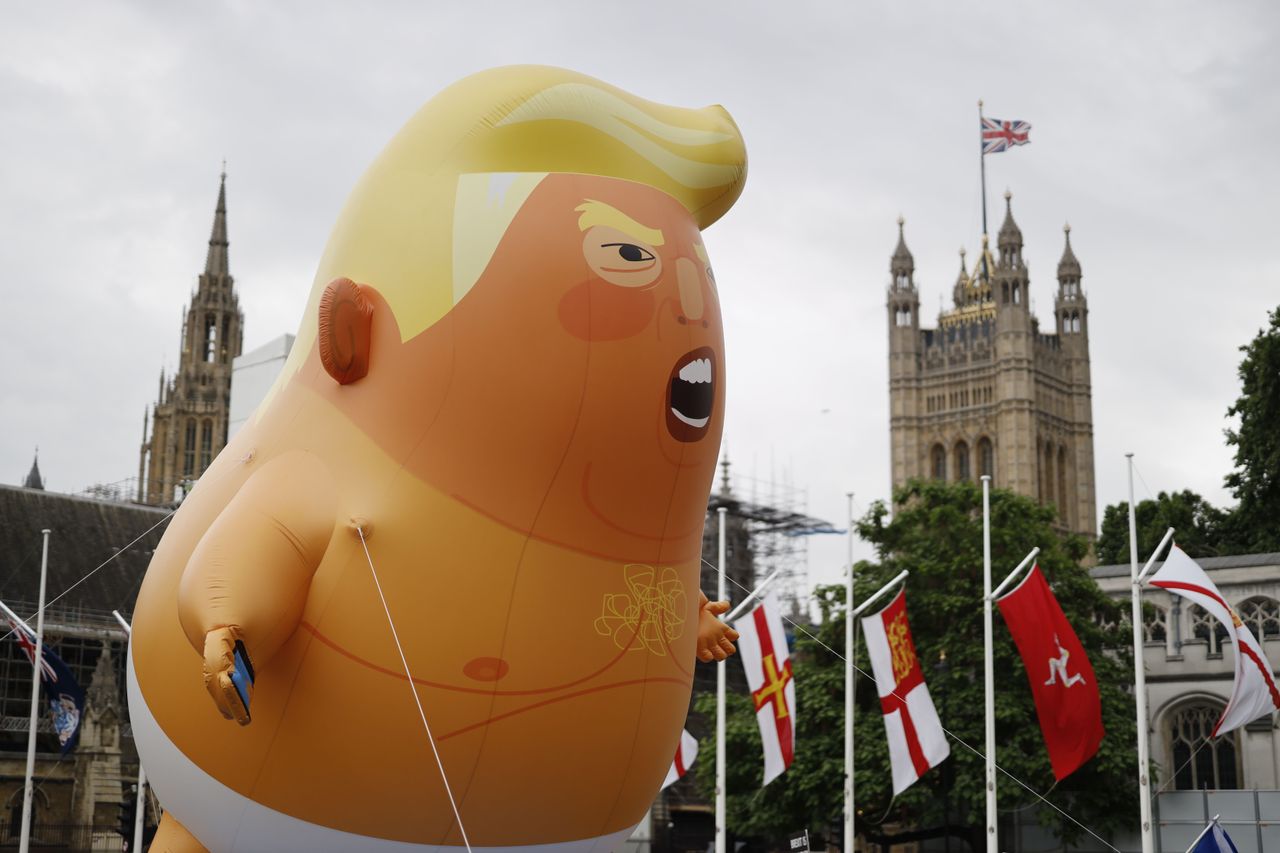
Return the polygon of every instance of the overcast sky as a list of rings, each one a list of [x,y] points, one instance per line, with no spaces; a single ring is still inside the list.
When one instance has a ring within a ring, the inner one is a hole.
[[[547,63],[583,71],[648,99],[685,106],[722,103],[747,139],[751,173],[739,204],[706,233],[724,307],[728,378],[727,449],[739,474],[794,485],[812,514],[843,524],[846,491],[856,491],[859,510],[889,491],[885,286],[900,212],[915,260],[926,326],[955,281],[960,246],[975,254],[981,230],[976,100],[984,98],[987,115],[1032,122],[1031,145],[987,158],[993,232],[999,226],[1006,186],[1025,239],[1035,308],[1047,328],[1067,220],[1089,298],[1098,510],[1126,497],[1124,451],[1138,453],[1138,495],[1190,487],[1223,506],[1231,454],[1223,439],[1226,409],[1238,392],[1238,352],[1280,302],[1280,156],[1280,8],[1272,3],[1080,3],[1040,4],[707,2],[390,3],[8,4],[0,37],[0,363],[0,482],[19,483],[37,446],[49,488],[67,492],[136,475],[144,411],[156,398],[158,373],[177,364],[181,314],[205,259],[221,161],[227,159],[231,268],[245,315],[245,351],[296,328],[321,250],[341,204],[360,173],[412,112],[441,88],[473,71],[504,64]],[[810,547],[810,578],[828,582],[838,576],[845,545],[831,537]]]

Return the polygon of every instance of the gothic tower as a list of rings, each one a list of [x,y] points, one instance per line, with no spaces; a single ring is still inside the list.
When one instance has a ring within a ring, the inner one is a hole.
[[[168,505],[180,500],[191,482],[198,479],[227,441],[232,360],[241,353],[243,318],[229,271],[224,172],[221,179],[204,272],[200,274],[189,304],[184,308],[179,363],[176,373],[167,379],[161,369],[158,398],[151,413],[151,432],[149,440],[144,427],[139,474],[139,502],[155,505]]]
[[[890,415],[893,486],[913,479],[973,480],[990,473],[993,484],[1055,506],[1062,528],[1093,539],[1096,535],[1091,399],[1086,300],[1080,285],[1081,270],[1068,241],[1058,269],[1058,287],[1054,303],[1056,333],[1042,333],[1030,305],[1030,275],[1023,253],[1023,236],[1011,212],[1011,194],[1005,193],[1006,215],[996,239],[997,254],[993,257],[985,235],[971,274],[963,251],[951,309],[940,312],[935,330],[921,328],[913,259],[906,247],[900,218],[898,244],[890,262],[891,280],[888,289]]]

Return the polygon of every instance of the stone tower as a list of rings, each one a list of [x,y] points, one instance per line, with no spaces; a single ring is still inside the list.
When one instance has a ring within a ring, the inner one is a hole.
[[[1081,270],[1068,239],[1058,268],[1058,285],[1054,300],[1055,332],[1042,332],[1030,308],[1028,267],[1023,257],[1023,236],[1011,213],[1011,194],[1005,193],[1006,215],[997,237],[997,255],[992,255],[985,235],[972,272],[968,270],[963,249],[951,307],[939,313],[936,329],[921,328],[913,260],[899,219],[899,240],[890,262],[891,280],[887,292],[892,476],[895,488],[911,479],[975,480],[990,473],[993,484],[1055,506],[1062,528],[1092,539],[1096,537],[1096,519],[1087,302],[1080,284]]]
[[[145,418],[140,460],[138,501],[156,506],[179,502],[190,483],[199,478],[227,441],[232,360],[241,353],[243,319],[229,270],[224,171],[221,181],[205,265],[189,304],[184,309],[178,372],[167,379],[161,370],[158,399],[150,415],[151,428],[148,440]]]

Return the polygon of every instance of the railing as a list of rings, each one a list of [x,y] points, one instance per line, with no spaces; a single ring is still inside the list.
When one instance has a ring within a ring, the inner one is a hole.
[[[109,610],[82,606],[81,605],[46,604],[44,628],[48,635],[56,635],[101,637],[103,631],[114,639],[124,639],[126,634]],[[36,614],[37,602],[19,599],[6,599],[6,603],[23,618]],[[34,619],[30,624],[34,628]],[[7,623],[3,627],[9,629]]]
[[[108,827],[76,824],[36,823],[31,830],[31,849],[56,850],[66,853],[119,853],[126,850],[125,839],[113,829]],[[20,826],[16,821],[0,820],[0,851],[15,851],[19,849]]]
[[[1220,824],[1232,839],[1240,853],[1263,853],[1267,851],[1280,851],[1280,790],[1198,790],[1194,791],[1166,791],[1157,796],[1156,818],[1158,829],[1157,848],[1163,853],[1183,853],[1213,816],[1218,816]]]

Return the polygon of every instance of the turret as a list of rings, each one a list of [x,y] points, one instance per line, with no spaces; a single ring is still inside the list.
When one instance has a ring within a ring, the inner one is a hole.
[[[1013,218],[1011,210],[1011,192],[1005,191],[1004,196],[1006,203],[1006,216],[997,236],[998,256],[993,283],[997,294],[997,302],[1001,308],[1014,307],[1029,315],[1028,270],[1022,256],[1023,248],[1022,233]]]
[[[1055,312],[1058,334],[1065,336],[1080,334],[1087,336],[1087,300],[1081,286],[1081,268],[1070,243],[1070,224],[1064,225],[1065,243],[1063,254],[1057,268],[1058,288],[1055,300]]]
[[[890,263],[891,280],[887,300],[891,330],[898,329],[911,329],[914,338],[914,330],[918,329],[919,323],[918,313],[919,309],[918,291],[914,282],[914,258],[905,243],[904,228],[905,221],[900,215],[897,221],[899,232],[899,239]]]

